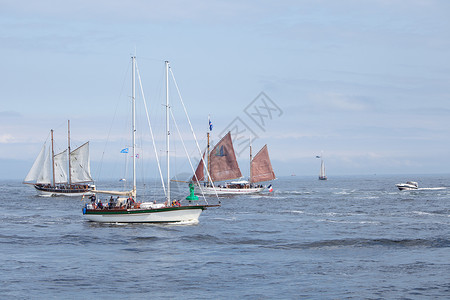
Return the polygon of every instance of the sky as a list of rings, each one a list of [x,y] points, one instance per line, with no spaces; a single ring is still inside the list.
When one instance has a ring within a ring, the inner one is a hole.
[[[267,143],[275,172],[278,176],[301,175],[317,177],[320,165],[319,154],[324,158],[328,176],[367,174],[425,174],[448,173],[450,162],[450,2],[445,0],[372,0],[222,1],[218,0],[166,1],[94,1],[4,1],[0,1],[0,179],[23,179],[53,128],[60,147],[65,147],[67,120],[71,121],[71,140],[74,146],[90,140],[93,175],[98,174],[102,166],[111,163],[105,153],[105,143],[116,144],[116,148],[126,144],[111,124],[123,124],[129,111],[117,103],[127,104],[130,94],[130,57],[135,54],[145,87],[145,96],[153,101],[157,111],[162,105],[164,60],[169,60],[196,134],[203,145],[209,114],[214,125],[212,133],[215,142],[230,128],[243,128],[251,136],[253,149],[258,149]],[[238,157],[242,166],[248,163],[248,153],[241,146]]]

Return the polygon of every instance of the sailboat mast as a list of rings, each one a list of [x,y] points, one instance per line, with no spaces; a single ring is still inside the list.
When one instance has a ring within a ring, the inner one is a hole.
[[[252,161],[252,150],[251,137],[249,138],[250,140],[250,145],[249,149],[250,157],[250,170],[249,175],[250,173],[250,177],[249,180],[251,184],[252,182],[252,169],[251,171],[252,167],[251,169]]]
[[[207,179],[208,185],[211,180],[210,177],[210,157],[209,159],[210,153],[210,134],[211,133],[207,132]]]
[[[167,168],[167,205],[170,205],[171,198],[170,197],[170,159],[169,155],[170,147],[169,139],[170,139],[169,118],[169,92],[168,79],[169,73],[168,75],[169,67],[169,62],[165,60],[166,81],[166,129],[167,133],[166,140]]]
[[[51,131],[51,142],[52,148],[51,146],[52,154],[52,172],[53,186],[55,186],[55,175],[54,158],[54,147],[53,143],[54,145],[53,138],[53,128]]]
[[[70,145],[70,120],[68,120],[68,170],[69,172],[68,177],[68,181],[70,187],[71,185],[71,165],[70,152],[71,154]]]
[[[133,166],[133,188],[132,192],[134,197],[136,196],[136,132],[135,111],[135,73],[136,57],[132,55],[132,144]]]

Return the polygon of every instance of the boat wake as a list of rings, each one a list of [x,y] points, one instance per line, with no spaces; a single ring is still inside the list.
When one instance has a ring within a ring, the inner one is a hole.
[[[448,188],[446,187],[434,187],[430,188],[419,188],[416,190],[444,190]]]

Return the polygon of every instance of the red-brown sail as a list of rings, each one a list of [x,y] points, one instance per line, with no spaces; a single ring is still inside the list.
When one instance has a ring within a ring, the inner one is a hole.
[[[213,149],[210,155],[210,168],[211,177],[212,181],[221,181],[239,178],[243,176],[242,175],[237,162],[233,146],[230,132],[228,132],[219,142]]]
[[[251,163],[251,176],[250,180],[252,183],[272,180],[276,178],[270,161],[267,145],[265,145],[254,157]]]
[[[205,156],[205,152],[203,155],[203,159],[200,160],[197,168],[194,175],[193,176],[191,180],[194,182],[201,181],[203,181],[205,176],[204,175],[204,165],[203,161]]]

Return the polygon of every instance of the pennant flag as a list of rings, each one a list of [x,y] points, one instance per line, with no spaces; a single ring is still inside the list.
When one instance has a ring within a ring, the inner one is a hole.
[[[271,184],[267,187],[269,191],[269,192],[273,192],[273,188]]]
[[[121,150],[120,153],[128,153],[129,152],[129,148],[125,148]]]
[[[321,158],[321,156],[316,156],[316,158]]]
[[[211,121],[209,116],[208,115],[209,126],[209,130],[212,131],[213,125]]]

